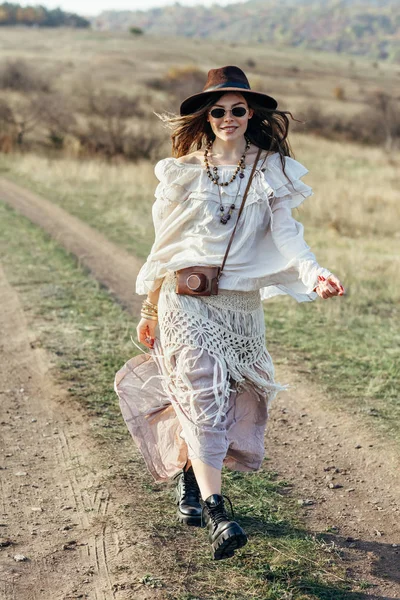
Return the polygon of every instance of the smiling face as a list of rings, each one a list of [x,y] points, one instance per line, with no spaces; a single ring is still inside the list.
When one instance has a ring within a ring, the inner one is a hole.
[[[220,97],[211,108],[207,116],[209,122],[213,132],[221,141],[232,141],[240,139],[245,134],[247,127],[249,118],[253,117],[253,110],[249,108],[246,100],[241,93],[228,92]],[[222,117],[210,115],[212,110],[217,109],[225,109],[225,113]],[[232,113],[232,109],[239,108],[246,109],[244,116],[236,116]]]

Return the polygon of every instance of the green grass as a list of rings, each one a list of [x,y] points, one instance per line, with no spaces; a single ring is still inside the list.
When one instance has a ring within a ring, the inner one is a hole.
[[[232,560],[213,563],[209,558],[209,547],[203,530],[189,530],[175,521],[169,486],[155,484],[147,473],[140,457],[130,450],[133,445],[121,416],[112,384],[115,371],[134,353],[130,339],[135,323],[112,299],[107,292],[78,265],[75,259],[25,219],[0,203],[0,247],[2,262],[9,280],[17,290],[38,342],[50,351],[53,361],[52,373],[85,409],[90,420],[94,439],[106,445],[115,469],[108,478],[110,487],[122,483],[130,492],[133,503],[117,506],[118,513],[123,516],[127,535],[139,527],[148,535],[148,543],[140,549],[146,558],[146,569],[139,580],[130,583],[164,590],[164,599],[241,600],[252,598],[259,600],[341,600],[362,598],[357,585],[345,578],[346,558],[332,551],[322,535],[316,537],[306,531],[299,517],[297,501],[292,495],[289,486],[268,469],[268,462],[255,474],[224,473],[224,490],[232,499],[238,517],[250,535],[250,544]],[[121,556],[120,573],[129,580],[129,562],[124,564]]]
[[[317,255],[322,257],[321,264],[327,264],[331,270],[343,278],[348,295],[327,300],[318,299],[314,302],[298,304],[289,298],[279,298],[265,304],[265,312],[268,343],[273,356],[303,372],[323,387],[329,402],[351,412],[357,412],[365,416],[369,421],[397,439],[400,434],[400,364],[399,289],[395,275],[397,267],[395,256],[396,241],[383,238],[354,239],[335,235],[309,228],[309,238]],[[324,260],[324,253],[328,258],[330,250],[326,248],[335,248],[333,261]]]

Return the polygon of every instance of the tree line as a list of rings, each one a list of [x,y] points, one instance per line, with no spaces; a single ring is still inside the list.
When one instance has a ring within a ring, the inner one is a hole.
[[[0,5],[0,26],[12,26],[19,25],[45,27],[59,27],[63,26],[77,28],[85,28],[90,27],[90,22],[86,19],[76,14],[65,12],[58,8],[50,10],[40,5],[34,6],[21,6],[18,4],[4,3]]]

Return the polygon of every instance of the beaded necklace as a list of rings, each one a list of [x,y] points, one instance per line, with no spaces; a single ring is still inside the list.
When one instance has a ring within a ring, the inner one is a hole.
[[[244,178],[243,170],[245,169],[245,158],[246,154],[250,147],[251,143],[249,139],[245,136],[246,142],[246,146],[244,151],[239,161],[235,171],[231,178],[228,182],[219,182],[218,167],[216,166],[213,167],[214,175],[212,173],[209,165],[208,158],[208,154],[212,147],[213,141],[210,140],[205,149],[204,154],[204,161],[206,169],[207,174],[210,179],[215,184],[222,187],[227,186],[235,180],[238,174],[240,178]]]
[[[220,222],[225,225],[231,218],[232,213],[236,206],[236,201],[240,191],[241,184],[241,180],[245,177],[244,170],[246,166],[245,159],[246,154],[250,147],[251,141],[246,136],[246,147],[239,161],[235,171],[229,181],[219,183],[218,166],[213,167],[214,175],[211,171],[208,160],[208,154],[212,147],[212,140],[208,143],[204,153],[204,161],[208,177],[212,182],[218,186],[220,204],[219,213]],[[230,206],[226,213],[222,203],[221,191],[221,187],[226,187],[235,180],[239,174],[239,182],[234,201]]]

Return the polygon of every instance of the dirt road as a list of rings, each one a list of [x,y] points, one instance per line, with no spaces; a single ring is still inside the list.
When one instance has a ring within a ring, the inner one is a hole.
[[[135,279],[131,276],[139,270],[141,263],[133,256],[109,241],[104,236],[61,208],[49,201],[4,179],[0,179],[0,199],[15,209],[44,230],[64,248],[76,256],[92,272],[94,276],[106,286],[119,302],[128,307],[134,307],[136,311],[140,306],[140,301],[135,295]]]
[[[116,515],[115,507],[132,501],[132,493],[119,484],[104,485],[109,459],[106,449],[91,446],[89,426],[80,410],[47,374],[51,358],[34,345],[34,324],[27,324],[17,296],[1,271],[0,276],[1,307],[0,326],[2,331],[1,364],[2,440],[1,444],[2,508],[0,535],[6,544],[9,539],[17,544],[6,547],[7,554],[0,571],[0,587],[6,600],[59,599],[86,597],[98,600],[160,597],[156,590],[143,591],[143,587],[126,589],[126,580],[118,573],[117,562],[123,560],[140,567],[152,551],[151,546],[130,545],[127,523]],[[359,417],[334,409],[318,388],[283,366],[277,365],[277,380],[293,385],[291,391],[280,394],[272,408],[266,443],[271,467],[292,483],[309,530],[327,532],[327,550],[342,547],[349,566],[349,575],[375,584],[364,593],[375,599],[400,599],[400,477],[398,448],[372,430]],[[0,198],[47,231],[87,266],[96,278],[107,286],[132,314],[138,315],[140,300],[134,294],[134,282],[139,264],[137,260],[67,213],[49,202],[4,180],[0,180]],[[29,562],[16,562],[13,557],[20,552],[22,547]]]
[[[141,592],[139,582],[125,590],[126,577],[116,574],[115,567],[125,562],[124,549],[129,546],[129,562],[141,571],[143,557],[136,546],[132,549],[123,519],[119,518],[115,508],[131,502],[131,491],[108,483],[111,467],[118,469],[118,464],[92,440],[89,421],[84,412],[53,379],[49,371],[51,364],[47,352],[36,347],[34,331],[30,330],[16,292],[9,284],[0,266],[0,328],[2,335],[0,350],[1,454],[0,536],[2,548],[0,567],[0,597],[5,600],[52,600],[78,598],[98,600],[157,597]],[[27,559],[16,560],[17,556],[23,556]],[[134,570],[130,580],[135,582]],[[140,531],[135,543],[141,540]]]

